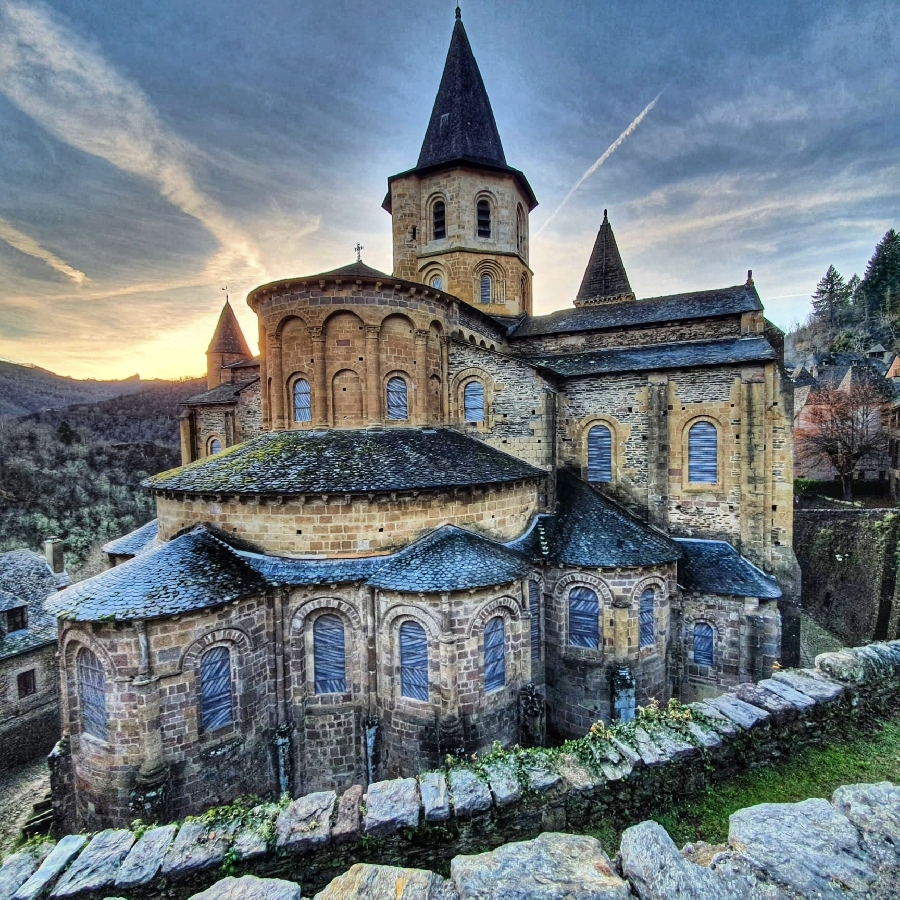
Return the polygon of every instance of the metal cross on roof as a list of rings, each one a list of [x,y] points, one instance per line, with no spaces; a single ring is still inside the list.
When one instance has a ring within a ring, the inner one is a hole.
[[[361,262],[361,251],[366,248],[358,242],[355,246],[354,249],[357,255],[357,262]]]
[[[227,293],[226,294],[226,302],[229,302],[228,286],[227,285],[223,287],[222,286],[222,290]]]

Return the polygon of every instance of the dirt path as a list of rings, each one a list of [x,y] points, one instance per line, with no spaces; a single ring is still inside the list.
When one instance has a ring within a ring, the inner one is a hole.
[[[0,856],[7,854],[10,850],[20,829],[31,814],[33,804],[42,798],[49,789],[49,771],[46,758],[42,756],[34,761],[8,769],[0,767]]]

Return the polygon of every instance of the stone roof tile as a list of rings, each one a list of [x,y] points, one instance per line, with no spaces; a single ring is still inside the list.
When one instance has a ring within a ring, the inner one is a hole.
[[[154,519],[144,525],[125,535],[103,545],[102,549],[104,553],[115,555],[125,555],[136,556],[148,551],[158,539],[158,520]]]
[[[239,324],[230,303],[226,300],[222,310],[212,339],[207,351],[228,354],[238,354],[248,358],[252,358],[252,354],[242,332]]]
[[[239,394],[249,386],[260,381],[258,376],[244,381],[222,384],[212,389],[191,397],[184,401],[181,405],[186,406],[219,405],[233,405],[237,403]]]
[[[607,214],[604,209],[604,217],[599,231],[575,301],[576,308],[612,301],[634,300],[634,295],[631,289],[628,279]]]
[[[731,596],[752,597],[760,599],[779,599],[783,594],[775,579],[767,575],[739,553],[725,541],[676,538],[676,543],[685,551],[679,566],[679,580],[688,592]]]

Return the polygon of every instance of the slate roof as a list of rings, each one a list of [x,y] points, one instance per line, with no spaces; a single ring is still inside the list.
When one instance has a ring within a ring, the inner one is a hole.
[[[747,337],[715,340],[648,345],[552,356],[527,357],[526,362],[566,378],[636,371],[647,371],[763,361],[776,359],[776,352],[764,337]]]
[[[777,599],[783,596],[777,582],[741,555],[729,543],[722,541],[675,538],[676,543],[685,551],[679,566],[679,581],[688,592],[705,593],[767,599]]]
[[[545,472],[451,429],[390,428],[382,430],[344,430],[269,432],[191,464],[150,477],[141,483],[152,490],[201,493],[297,494],[310,493],[323,494],[424,489],[510,482],[546,476]]]
[[[579,478],[562,470],[558,475],[557,490],[559,509],[551,540],[552,558],[561,563],[576,566],[603,567],[627,567],[656,565],[674,562],[682,556],[680,548],[667,537],[653,530],[602,496]]]
[[[180,405],[187,406],[220,405],[235,405],[238,401],[238,395],[249,386],[259,381],[259,375],[251,379],[229,384],[222,384],[212,389],[187,399]]]
[[[226,603],[264,592],[268,584],[263,576],[229,546],[206,530],[201,528],[175,538],[163,545],[60,592],[46,602],[45,609],[50,613],[81,621],[108,619],[122,620],[147,619],[176,614]]]
[[[44,610],[44,600],[69,583],[68,573],[54,573],[43,556],[29,550],[21,549],[0,554],[0,592],[5,599],[3,608],[8,609],[25,603],[28,607],[28,628],[10,633],[0,641],[0,660],[7,659],[53,643],[57,640],[57,625],[54,617]],[[15,603],[8,598],[13,597],[19,601]]]
[[[6,590],[0,590],[0,612],[4,612],[24,606],[27,606],[27,602],[22,598]]]
[[[390,557],[369,580],[369,584],[382,589],[429,592],[464,590],[507,583],[526,576],[534,568],[528,559],[499,543],[458,527],[448,525],[439,528]]]
[[[579,307],[608,300],[623,299],[633,300],[634,298],[608,217],[606,208],[604,216],[574,304]]]
[[[239,354],[252,359],[252,354],[243,335],[235,314],[229,302],[227,300],[222,310],[212,339],[207,352],[213,352],[229,354]]]
[[[238,555],[261,575],[273,586],[303,586],[333,583],[349,583],[365,581],[381,566],[385,564],[385,556],[369,557],[322,559],[303,559],[267,556],[262,554],[238,551]]]
[[[158,537],[158,520],[154,519],[135,530],[121,537],[107,543],[102,548],[103,552],[108,554],[136,556],[150,549]]]
[[[527,316],[510,334],[511,339],[569,332],[576,333],[735,315],[751,311],[760,311],[763,307],[754,286],[743,284],[738,286],[617,303],[560,310],[543,316]]]

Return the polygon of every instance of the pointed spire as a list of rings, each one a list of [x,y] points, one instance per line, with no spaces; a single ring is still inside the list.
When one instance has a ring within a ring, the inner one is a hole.
[[[222,310],[211,342],[206,353],[218,353],[239,356],[249,359],[253,356],[242,333],[239,323],[228,299]]]
[[[604,208],[604,217],[600,228],[574,304],[578,307],[633,300],[635,296],[631,289],[607,214]]]
[[[506,167],[506,159],[488,96],[457,7],[456,19],[440,85],[416,168],[436,165],[456,160],[462,160]]]

